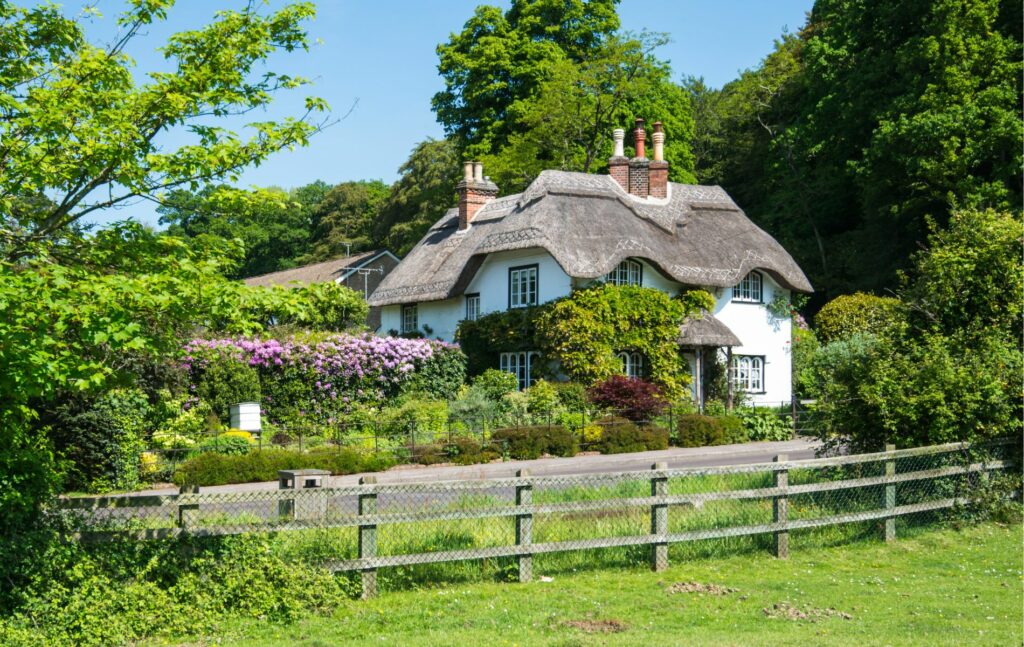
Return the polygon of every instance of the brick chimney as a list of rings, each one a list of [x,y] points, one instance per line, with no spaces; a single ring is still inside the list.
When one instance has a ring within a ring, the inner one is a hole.
[[[634,132],[635,152],[635,157],[629,161],[629,169],[628,192],[639,197],[646,198],[649,192],[649,162],[645,156],[645,145],[646,135],[643,125],[645,121],[641,118],[637,118]]]
[[[612,157],[608,161],[610,175],[625,191],[629,192],[629,160],[624,154],[624,140],[625,132],[622,128],[613,130],[613,135],[614,149]]]
[[[654,123],[654,131],[652,135],[653,147],[653,160],[649,165],[649,192],[651,198],[666,198],[668,181],[668,162],[664,160],[664,143],[665,135],[661,121]]]
[[[491,201],[497,196],[498,188],[490,179],[483,176],[483,163],[466,161],[464,165],[464,176],[457,186],[459,197],[459,231],[467,230],[477,212],[486,204]]]

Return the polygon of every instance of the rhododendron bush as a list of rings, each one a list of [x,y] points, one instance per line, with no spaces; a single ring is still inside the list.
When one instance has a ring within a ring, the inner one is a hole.
[[[181,361],[190,378],[190,407],[200,404],[201,394],[211,392],[204,380],[223,379],[213,367],[226,359],[237,363],[239,372],[255,371],[258,376],[258,392],[249,397],[259,397],[266,421],[276,425],[330,425],[360,406],[377,405],[404,392],[421,391],[441,398],[457,391],[464,378],[465,358],[458,346],[435,340],[336,334],[316,337],[293,337],[281,340],[248,338],[193,339],[184,347]]]

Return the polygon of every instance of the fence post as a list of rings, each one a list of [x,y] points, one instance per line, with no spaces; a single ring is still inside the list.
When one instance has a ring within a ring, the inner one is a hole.
[[[362,559],[375,558],[377,551],[377,543],[376,524],[359,524],[358,558]],[[376,568],[362,568],[361,573],[362,589],[360,598],[365,599],[376,596],[377,588]],[[358,514],[362,516],[375,514],[377,510],[377,495],[375,491],[358,494]],[[359,479],[359,485],[376,485],[376,476],[366,476]]]
[[[532,544],[532,523],[533,517],[532,513],[525,513],[516,515],[516,546],[528,546]],[[518,555],[518,578],[520,582],[528,582],[532,580],[532,554],[526,553]],[[532,485],[528,481],[515,486],[516,506],[530,506],[532,502]],[[516,472],[517,478],[525,478],[529,476],[529,470],[523,469]]]
[[[178,515],[177,524],[179,528],[184,529],[188,527],[188,512],[199,510],[199,505],[194,503],[190,504],[178,504]],[[199,486],[191,485],[182,485],[179,490],[179,495],[190,494],[199,494]]]
[[[785,492],[788,487],[788,469],[774,471],[774,482],[775,488],[780,488],[785,493],[773,497],[773,522],[777,524],[788,522],[788,496]],[[789,535],[788,530],[779,530],[774,533],[774,541],[775,557],[782,559],[789,558]],[[787,454],[781,454],[774,457],[773,461],[777,463],[783,463],[787,461]]]
[[[884,502],[884,507],[887,511],[896,507],[896,485],[893,483],[885,485]],[[888,542],[892,541],[896,538],[895,517],[888,517],[885,519],[884,532],[884,540]],[[896,475],[896,463],[894,459],[887,459],[885,462],[885,476],[888,478]],[[885,452],[895,451],[896,448],[894,444],[887,443],[885,446]]]
[[[652,543],[651,560],[652,570],[657,572],[665,570],[668,566],[668,545],[665,539],[668,529],[668,506],[664,503],[656,503],[651,505],[651,534],[655,536]],[[667,497],[667,489],[668,477],[662,473],[668,468],[666,462],[657,462],[652,465],[652,469],[660,473],[651,477],[651,497]]]

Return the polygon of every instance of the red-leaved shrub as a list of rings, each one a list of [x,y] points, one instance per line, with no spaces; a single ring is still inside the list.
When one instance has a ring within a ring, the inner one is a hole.
[[[598,406],[613,410],[616,414],[635,422],[648,421],[660,414],[667,408],[668,402],[657,385],[641,379],[618,375],[614,375],[588,389],[589,401]]]

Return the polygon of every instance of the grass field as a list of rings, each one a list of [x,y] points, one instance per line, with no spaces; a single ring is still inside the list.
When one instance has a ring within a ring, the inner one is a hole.
[[[186,644],[267,645],[584,645],[1020,645],[1022,640],[1022,529],[988,524],[957,531],[944,530],[925,533],[887,545],[877,542],[795,551],[789,561],[776,560],[763,553],[674,563],[668,571],[656,574],[636,567],[559,573],[550,582],[454,584],[445,587],[386,593],[376,600],[352,602],[329,617],[311,617],[287,626],[255,621],[234,621],[218,628],[217,635],[187,637]],[[536,576],[545,575],[543,560],[535,559]],[[727,591],[699,591],[713,584]]]

